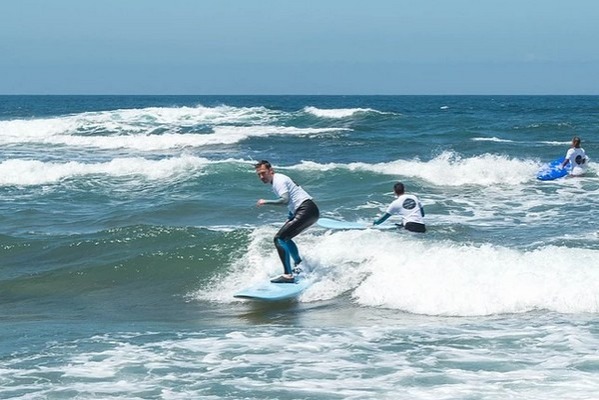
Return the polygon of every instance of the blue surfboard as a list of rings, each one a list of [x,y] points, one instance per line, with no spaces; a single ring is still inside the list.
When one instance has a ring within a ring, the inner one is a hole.
[[[544,181],[554,180],[568,175],[570,169],[567,165],[565,168],[561,168],[561,165],[566,157],[561,157],[543,165],[537,174],[537,179]]]
[[[365,223],[359,222],[353,222],[343,221],[327,218],[319,218],[317,224],[322,227],[328,229],[366,229],[372,226]]]
[[[312,280],[308,277],[304,275],[295,276],[295,283],[273,283],[268,280],[246,288],[234,294],[234,297],[265,301],[276,301],[292,299],[297,297],[312,284]]]

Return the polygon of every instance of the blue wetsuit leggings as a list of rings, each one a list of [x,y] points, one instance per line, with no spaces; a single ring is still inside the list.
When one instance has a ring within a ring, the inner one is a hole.
[[[274,238],[275,245],[284,268],[285,274],[292,274],[291,257],[297,265],[301,260],[297,246],[291,239],[296,236],[315,223],[319,217],[319,210],[316,204],[311,200],[305,200],[297,209],[293,217],[284,224],[277,233]]]

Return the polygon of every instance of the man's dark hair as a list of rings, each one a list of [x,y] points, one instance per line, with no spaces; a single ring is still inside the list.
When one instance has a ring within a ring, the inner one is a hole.
[[[575,148],[580,148],[581,144],[581,139],[577,136],[575,136],[572,140],[572,142]]]
[[[397,182],[394,186],[394,191],[395,193],[400,195],[404,193],[405,189],[404,184],[400,182]]]
[[[257,169],[261,167],[261,166],[265,166],[268,169],[272,168],[272,166],[269,161],[265,160],[261,160],[254,165],[255,169]]]

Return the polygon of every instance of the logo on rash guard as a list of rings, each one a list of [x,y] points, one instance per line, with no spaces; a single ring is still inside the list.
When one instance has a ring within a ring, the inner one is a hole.
[[[402,203],[403,208],[410,210],[415,208],[416,206],[416,202],[412,199],[407,199]]]

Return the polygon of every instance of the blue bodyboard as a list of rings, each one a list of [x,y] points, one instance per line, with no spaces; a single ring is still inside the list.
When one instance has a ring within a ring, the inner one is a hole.
[[[324,228],[331,229],[366,229],[372,226],[365,223],[359,222],[351,222],[343,221],[327,218],[320,218],[317,222],[318,225]]]
[[[565,168],[561,168],[561,164],[562,164],[565,158],[561,157],[543,165],[537,174],[537,179],[543,181],[554,180],[568,175],[570,169],[567,165]]]
[[[295,276],[295,283],[273,283],[268,280],[246,288],[234,294],[234,297],[265,301],[277,301],[291,299],[298,297],[301,293],[311,285],[312,281],[307,277],[303,275]]]

